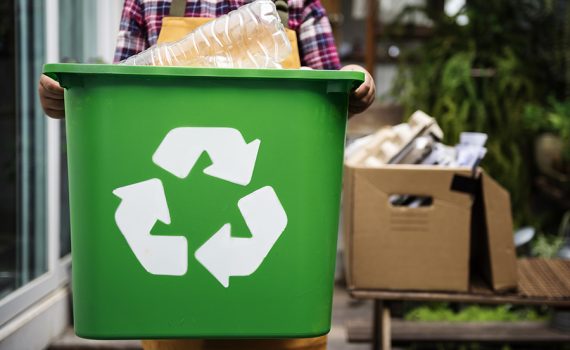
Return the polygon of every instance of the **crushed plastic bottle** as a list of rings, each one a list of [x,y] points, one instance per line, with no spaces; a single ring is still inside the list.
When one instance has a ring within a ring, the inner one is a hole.
[[[274,3],[269,0],[257,0],[201,26],[196,29],[179,41],[155,45],[144,51],[121,62],[126,65],[184,66],[203,67],[232,68],[281,68],[280,63],[291,54],[292,48],[282,25]]]

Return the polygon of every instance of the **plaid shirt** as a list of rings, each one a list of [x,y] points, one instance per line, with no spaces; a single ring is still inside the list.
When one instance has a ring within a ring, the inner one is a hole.
[[[297,32],[301,64],[316,69],[340,69],[340,63],[330,24],[325,11],[319,0],[289,0],[289,28]],[[114,60],[118,62],[140,52],[156,43],[162,24],[162,18],[169,14],[171,0],[125,0],[116,50]],[[186,4],[185,17],[206,17],[213,18],[221,16],[251,1],[245,0],[188,0]]]

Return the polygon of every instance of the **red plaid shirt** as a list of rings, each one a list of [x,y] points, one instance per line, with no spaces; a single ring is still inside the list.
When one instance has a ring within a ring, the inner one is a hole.
[[[340,69],[340,63],[330,24],[325,11],[319,0],[289,0],[289,28],[296,31],[299,45],[301,64],[316,69],[326,69],[333,70]],[[125,0],[116,50],[114,60],[118,62],[140,52],[156,43],[162,24],[162,18],[168,15],[170,8],[171,0]],[[202,17],[215,18],[223,15],[251,1],[245,0],[188,0],[186,4],[185,17]]]

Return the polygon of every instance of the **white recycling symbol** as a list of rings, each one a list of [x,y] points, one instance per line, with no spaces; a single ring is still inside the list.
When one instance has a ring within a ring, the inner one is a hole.
[[[272,186],[265,186],[254,191],[239,200],[237,205],[251,233],[251,238],[231,237],[231,225],[227,222],[203,244],[195,253],[195,257],[225,288],[229,287],[229,276],[249,276],[257,270],[285,229],[288,221],[287,216]],[[122,199],[115,213],[116,224],[141,265],[151,274],[179,276],[186,274],[188,267],[188,246],[186,236],[157,236],[150,233],[157,221],[170,225],[171,219],[162,181],[156,177],[148,180],[117,188],[112,193]],[[248,185],[251,181],[261,140],[255,140],[247,144],[238,130],[232,128],[210,127],[180,127],[171,130],[165,137],[152,157],[154,163],[170,173],[182,179],[186,178],[202,153],[207,152],[212,161],[212,165],[204,169],[205,174],[243,186]]]

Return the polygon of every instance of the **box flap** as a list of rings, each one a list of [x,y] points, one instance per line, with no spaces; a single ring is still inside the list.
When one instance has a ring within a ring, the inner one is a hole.
[[[490,261],[490,279],[494,290],[501,291],[516,288],[517,284],[517,276],[516,253],[513,240],[513,228],[510,199],[509,193],[487,174],[483,173],[481,179],[483,203],[484,204],[488,249],[488,253]]]
[[[398,165],[388,165],[380,168],[346,167],[354,169],[355,174],[371,183],[373,187],[389,195],[396,194],[407,194],[425,196],[432,196],[435,201],[444,201],[465,207],[471,207],[472,203],[472,199],[464,193],[458,191],[450,190],[453,180],[456,175],[465,176],[470,176],[472,171],[468,168],[445,168],[436,166]]]

